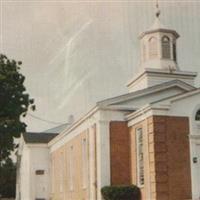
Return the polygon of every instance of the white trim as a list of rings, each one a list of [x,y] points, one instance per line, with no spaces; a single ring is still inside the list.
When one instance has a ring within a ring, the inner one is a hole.
[[[126,120],[127,118],[128,124],[129,127],[149,117],[149,116],[156,115],[166,115],[168,110],[170,109],[170,105],[165,105],[159,106],[161,105],[155,106],[153,106],[149,104],[147,104],[147,105],[136,111],[125,116]]]
[[[101,106],[101,110],[109,111],[107,110],[112,111],[122,111],[123,112],[128,111],[132,111],[130,110],[134,111],[139,108],[137,107],[136,107],[128,105],[124,105],[120,104],[122,105],[112,105],[106,106],[108,105],[104,106],[105,105]]]
[[[176,39],[181,36],[174,30],[163,27],[159,27],[155,29],[150,30],[152,29],[143,32],[139,35],[139,39],[141,39],[146,35],[153,33],[159,32],[164,33],[170,33],[174,35]]]
[[[26,146],[30,148],[36,148],[43,147],[48,148],[48,144],[32,143],[25,143]]]
[[[163,77],[167,77],[171,78],[173,77],[179,79],[184,78],[182,77],[187,77],[187,79],[194,79],[197,75],[197,73],[196,72],[184,71],[175,71],[172,73],[171,74],[169,70],[156,69],[150,68],[146,68],[141,72],[140,72],[129,81],[127,82],[126,86],[129,87],[130,87],[136,84],[149,74],[156,76]],[[190,87],[194,87],[192,86],[190,86]],[[188,86],[189,88],[189,84]]]

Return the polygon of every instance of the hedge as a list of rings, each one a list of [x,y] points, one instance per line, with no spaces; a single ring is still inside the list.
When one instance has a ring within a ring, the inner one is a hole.
[[[119,185],[121,186],[106,186],[101,189],[101,193],[102,193],[104,199],[107,200],[141,200],[141,194],[140,190],[137,186],[133,185],[127,186]]]

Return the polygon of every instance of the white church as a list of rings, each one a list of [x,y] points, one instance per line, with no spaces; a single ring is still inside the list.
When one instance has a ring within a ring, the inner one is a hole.
[[[100,101],[91,110],[69,126],[51,133],[24,133],[21,137],[18,153],[17,200],[102,200],[101,187],[109,185],[125,185],[136,184],[141,190],[143,200],[200,200],[200,89],[193,84],[198,73],[189,71],[182,71],[177,62],[177,40],[180,36],[176,31],[163,25],[160,20],[160,11],[157,10],[153,26],[139,35],[140,45],[140,61],[139,72],[127,84],[127,94]]]

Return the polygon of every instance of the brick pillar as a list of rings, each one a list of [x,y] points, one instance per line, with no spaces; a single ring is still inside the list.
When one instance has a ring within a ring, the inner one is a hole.
[[[166,124],[165,117],[154,117],[150,119],[152,120],[148,120],[149,124],[149,150],[150,164],[150,168],[151,196],[152,200],[167,200],[169,199],[169,195],[168,184],[169,184],[168,179],[168,171],[167,166],[168,168],[167,151],[167,145],[166,140],[167,142],[166,133]]]
[[[110,145],[111,165],[111,184],[114,185],[119,185],[126,184],[126,185],[130,184],[130,145],[129,134],[127,124],[126,122],[124,122],[114,121],[110,123]]]
[[[191,180],[190,161],[189,140],[188,136],[189,132],[189,125],[188,118],[184,117],[154,116],[148,119],[148,128],[149,146],[150,168],[151,195],[151,200],[182,200],[191,199]]]

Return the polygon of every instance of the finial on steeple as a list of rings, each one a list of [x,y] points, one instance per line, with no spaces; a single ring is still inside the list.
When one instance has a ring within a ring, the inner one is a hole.
[[[156,16],[158,19],[161,13],[159,6],[158,0],[156,0]]]

